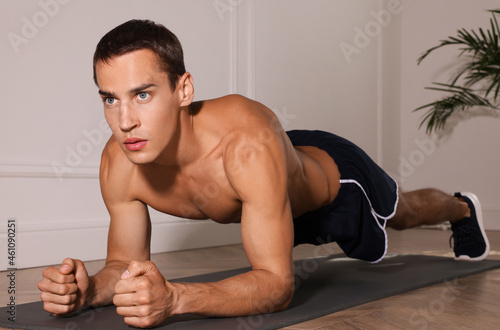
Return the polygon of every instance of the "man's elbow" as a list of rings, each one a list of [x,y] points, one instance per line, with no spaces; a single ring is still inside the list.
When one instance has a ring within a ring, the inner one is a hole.
[[[294,286],[293,286],[288,290],[283,303],[280,306],[279,311],[284,310],[289,306],[293,298],[294,292]]]
[[[281,287],[280,290],[275,291],[271,298],[272,302],[268,307],[268,308],[272,306],[272,311],[267,312],[278,312],[286,309],[290,304],[294,295],[295,283],[294,281],[290,281]]]

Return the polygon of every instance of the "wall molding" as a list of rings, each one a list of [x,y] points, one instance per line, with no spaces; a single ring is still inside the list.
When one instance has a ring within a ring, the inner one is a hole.
[[[79,259],[87,261],[105,259],[107,248],[107,237],[109,221],[102,219],[97,220],[59,221],[43,224],[17,222],[16,243],[17,269],[58,264],[68,257]],[[221,225],[210,220],[204,221],[179,219],[166,216],[152,218],[152,229],[151,253],[157,253],[214,246],[237,244],[241,244],[240,225],[236,224]],[[0,235],[0,248],[7,252],[6,229],[2,228]],[[6,270],[8,267],[6,258],[0,262],[0,271]],[[35,254],[33,251],[33,246],[37,246]]]
[[[27,222],[18,222],[18,226],[23,233],[32,233],[57,230],[81,230],[99,228],[103,228],[107,230],[109,226],[109,218],[102,218],[100,219],[68,220],[64,220],[39,223],[31,221]],[[157,225],[172,224],[192,225],[193,224],[202,223],[204,220],[194,220],[179,218],[165,214],[160,214],[157,216],[151,216],[151,222],[153,226]],[[0,234],[5,234],[7,229],[2,227],[0,229]],[[10,220],[13,217],[9,217]]]
[[[247,21],[246,24],[247,32],[246,30],[247,45],[247,66],[246,64],[247,72],[247,85],[246,96],[252,99],[255,99],[256,81],[256,49],[255,45],[256,25],[256,1],[247,1],[247,13],[246,17]]]
[[[229,93],[234,94],[238,92],[238,10],[230,10],[229,15]]]
[[[99,176],[99,164],[84,164],[72,167],[59,162],[43,162],[21,161],[0,161],[0,178],[53,178],[57,179],[72,178],[84,178],[97,179]]]
[[[379,166],[383,167],[383,128],[384,130],[383,121],[383,102],[384,92],[383,88],[384,80],[384,72],[383,68],[384,56],[384,28],[382,28],[381,32],[377,38],[377,106],[376,104],[377,112],[377,148],[376,161]],[[384,9],[385,0],[378,0],[378,11]]]
[[[230,34],[230,60],[230,93],[237,93],[255,100],[256,55],[255,40],[255,12],[256,6],[255,1],[248,1],[238,4],[235,10],[231,11]]]

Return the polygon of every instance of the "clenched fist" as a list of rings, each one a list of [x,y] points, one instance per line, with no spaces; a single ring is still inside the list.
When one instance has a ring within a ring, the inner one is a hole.
[[[83,307],[88,294],[89,282],[89,276],[82,261],[75,259],[66,258],[62,263],[60,267],[52,267],[46,268],[43,272],[43,279],[38,283],[38,287],[41,292],[41,298],[44,303],[44,309],[56,316],[68,314],[76,311]]]
[[[176,296],[174,288],[172,284],[165,280],[153,262],[148,261],[142,262],[134,261],[129,264],[128,269],[122,274],[121,279],[115,284],[115,295],[112,302],[117,306],[117,313],[125,317],[124,320],[126,324],[137,327],[150,327],[159,325],[171,315],[176,302]]]

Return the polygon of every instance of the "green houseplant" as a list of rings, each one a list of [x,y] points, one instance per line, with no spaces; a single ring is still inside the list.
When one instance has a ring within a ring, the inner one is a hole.
[[[475,107],[481,107],[496,111],[499,105],[497,101],[500,91],[500,49],[499,40],[500,32],[497,17],[500,13],[500,10],[489,10],[492,14],[489,28],[485,30],[479,27],[479,31],[460,29],[456,35],[440,41],[438,45],[429,49],[418,58],[417,63],[419,64],[432,52],[442,47],[453,45],[459,46],[460,52],[458,56],[464,58],[465,62],[452,77],[450,84],[433,82],[433,87],[426,87],[429,89],[448,93],[442,99],[422,106],[413,111],[428,109],[420,123],[420,127],[425,125],[427,133],[437,132],[443,129],[450,116],[454,113],[462,111],[468,111]]]

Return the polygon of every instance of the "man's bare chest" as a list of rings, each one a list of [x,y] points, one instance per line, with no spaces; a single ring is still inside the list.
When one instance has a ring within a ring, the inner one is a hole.
[[[137,191],[138,199],[153,208],[164,213],[184,218],[195,219],[211,219],[217,222],[226,223],[239,222],[241,217],[241,203],[226,177],[222,164],[205,164],[187,170],[181,173],[150,173],[142,178],[141,189]]]

